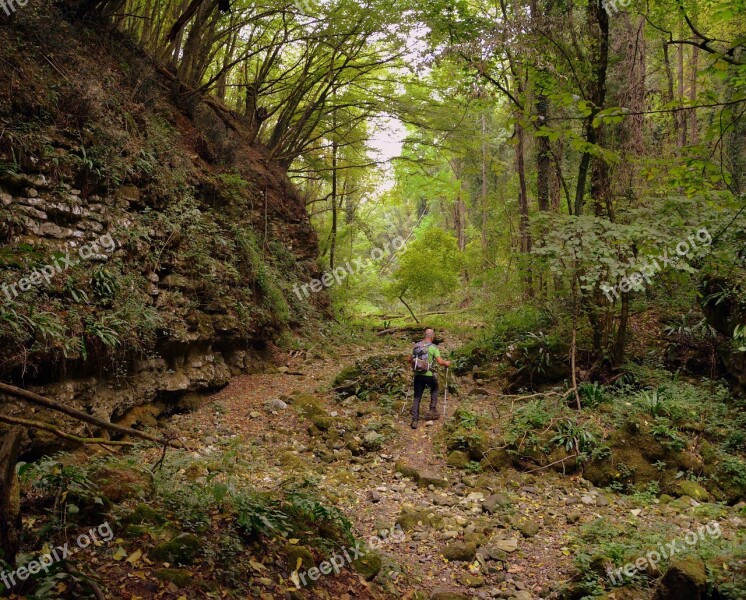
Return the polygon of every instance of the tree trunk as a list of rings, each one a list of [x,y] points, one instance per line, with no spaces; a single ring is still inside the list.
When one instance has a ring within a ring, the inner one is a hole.
[[[22,528],[20,506],[20,496],[18,480],[16,474],[16,467],[23,431],[20,427],[15,427],[8,432],[0,449],[0,559],[13,566],[20,547],[21,532]]]
[[[621,293],[621,311],[618,330],[614,345],[613,358],[615,365],[619,365],[623,362],[625,349],[629,317],[629,293]]]
[[[677,88],[679,105],[683,108],[684,98],[684,44],[677,44]],[[682,148],[686,145],[687,135],[687,116],[685,111],[681,110],[676,112],[676,117],[679,124],[678,129],[677,146],[680,155]],[[683,18],[680,18],[680,35],[679,39],[683,39],[684,33]]]
[[[529,216],[529,208],[525,168],[525,133],[522,125],[518,122],[515,127],[518,141],[515,152],[516,168],[519,178],[519,205],[520,219],[519,223],[520,243],[521,252],[526,258],[525,266],[526,270],[526,275],[525,280],[526,288],[525,292],[528,297],[533,297],[533,281],[530,263],[527,258],[531,251],[532,245]]]
[[[692,52],[690,70],[690,78],[689,99],[691,104],[694,105],[697,98],[697,84],[698,66],[699,48],[692,46]],[[689,116],[689,125],[690,139],[692,144],[698,144],[698,126],[696,109],[690,109]]]
[[[482,140],[482,166],[481,173],[482,177],[481,204],[481,239],[482,249],[485,256],[487,255],[488,247],[487,225],[488,221],[488,190],[487,183],[488,169],[487,165],[488,161],[488,157],[486,117],[484,113],[481,116]]]
[[[332,143],[332,190],[331,194],[332,208],[332,224],[330,248],[330,268],[332,271],[335,267],[335,256],[338,225],[338,209],[337,205],[338,185],[337,160],[338,160],[338,143],[334,140]]]
[[[609,167],[605,160],[598,158],[592,158],[591,188],[591,193],[594,203],[595,215],[600,217],[607,216],[610,220],[614,221],[614,215],[610,191],[611,191],[611,181],[609,171]],[[604,135],[603,124],[598,129],[598,144],[604,145]]]
[[[550,142],[547,136],[542,136],[537,139],[537,195],[538,207],[540,211],[549,211],[550,189],[549,179],[550,171]],[[540,93],[536,104],[539,121],[542,125],[547,122],[548,112],[548,98]]]
[[[419,324],[420,322],[417,318],[414,313],[410,307],[404,299],[403,296],[400,296],[399,299],[404,305],[407,309],[415,321],[415,322]]]
[[[593,36],[591,52],[592,73],[588,96],[593,108],[585,123],[585,141],[594,145],[598,143],[598,133],[593,123],[597,114],[604,109],[606,99],[609,46],[609,25],[608,14],[601,0],[593,0],[588,3],[587,14],[588,24]],[[592,157],[589,152],[585,152],[581,159],[579,167],[575,201],[575,216],[581,216],[583,211],[586,182]]]

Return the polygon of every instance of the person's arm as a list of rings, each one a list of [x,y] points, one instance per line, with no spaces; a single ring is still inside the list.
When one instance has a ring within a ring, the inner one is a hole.
[[[451,363],[452,362],[442,359],[440,352],[438,347],[433,345],[432,347],[434,350],[433,355],[437,364],[441,366],[450,367]]]

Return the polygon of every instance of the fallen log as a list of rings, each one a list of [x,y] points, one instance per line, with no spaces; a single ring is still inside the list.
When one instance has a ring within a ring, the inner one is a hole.
[[[0,393],[4,393],[42,407],[62,413],[75,419],[98,427],[105,430],[142,439],[173,448],[185,448],[183,443],[178,444],[172,440],[152,435],[133,429],[111,423],[83,412],[61,404],[30,391],[0,382]]]

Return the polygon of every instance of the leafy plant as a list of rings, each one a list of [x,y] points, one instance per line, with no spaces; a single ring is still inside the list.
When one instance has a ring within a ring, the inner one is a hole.
[[[580,455],[586,455],[592,451],[597,442],[596,436],[573,419],[566,419],[559,422],[556,426],[556,433],[550,441],[558,446],[564,447],[566,451],[570,452],[574,450]]]
[[[665,446],[675,451],[679,452],[685,449],[687,444],[686,441],[672,425],[668,418],[659,416],[655,418],[655,422],[651,427],[651,434]]]
[[[659,388],[652,391],[642,391],[636,399],[636,403],[645,411],[655,418],[662,416],[670,416],[665,388]]]
[[[578,391],[581,397],[582,405],[591,408],[593,408],[607,401],[605,387],[597,382],[583,382],[578,385]]]

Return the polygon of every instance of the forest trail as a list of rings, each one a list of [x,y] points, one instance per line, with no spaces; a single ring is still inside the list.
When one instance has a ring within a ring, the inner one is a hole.
[[[337,360],[312,360],[287,356],[277,357],[285,366],[281,373],[238,376],[195,413],[173,417],[181,430],[187,432],[195,446],[207,447],[234,436],[251,452],[244,458],[254,465],[248,483],[261,490],[272,490],[289,478],[310,478],[319,489],[338,499],[337,506],[351,519],[357,538],[366,541],[398,524],[404,529],[403,541],[384,540],[379,549],[384,563],[374,585],[364,584],[374,597],[423,598],[435,593],[438,598],[498,597],[528,599],[547,591],[549,584],[564,579],[571,566],[561,533],[548,526],[570,503],[595,502],[599,492],[581,490],[569,501],[566,482],[553,473],[543,476],[469,472],[446,466],[445,428],[464,397],[449,395],[446,419],[424,423],[415,431],[409,427],[412,390],[407,393],[407,405],[387,413],[373,403],[337,401],[330,390],[335,376],[352,361],[355,354]],[[362,456],[336,457],[341,446],[311,435],[307,419],[293,409],[292,397],[312,392],[332,418],[353,418],[362,438],[375,429],[387,433],[383,447]],[[349,585],[349,581],[329,575],[328,588],[309,590],[310,597],[344,597],[338,585]],[[403,343],[382,342],[376,353],[399,352],[404,359],[409,347]],[[508,402],[494,389],[482,401],[482,409],[493,411],[496,402]],[[396,471],[403,465],[417,474],[409,478]],[[360,589],[348,587],[352,597],[362,597]],[[456,387],[468,388],[469,380],[456,380]],[[443,410],[442,385],[438,409]],[[583,520],[578,516],[569,518],[574,523]],[[442,555],[450,551],[451,561]]]

